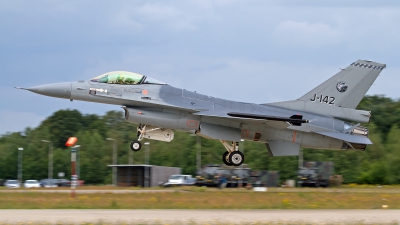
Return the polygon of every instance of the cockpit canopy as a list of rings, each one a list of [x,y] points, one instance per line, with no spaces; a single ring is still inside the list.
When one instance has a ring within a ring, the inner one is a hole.
[[[93,82],[112,84],[130,85],[145,84],[152,84],[165,85],[166,83],[157,80],[137,73],[122,71],[113,71],[101,75],[96,77],[90,80]]]

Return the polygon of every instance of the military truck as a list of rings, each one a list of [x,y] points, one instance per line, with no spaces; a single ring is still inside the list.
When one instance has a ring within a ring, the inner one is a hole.
[[[279,180],[279,173],[275,171],[253,171],[245,164],[240,167],[235,167],[227,166],[223,164],[210,164],[202,168],[197,177],[196,186],[213,186],[217,187],[221,179],[221,177],[225,177],[227,181],[227,187],[236,187],[240,186],[244,187],[250,185],[254,187],[263,187],[265,186],[274,187],[278,186]]]
[[[277,171],[270,171],[262,170],[260,171],[251,171],[249,181],[252,187],[278,187],[279,185],[279,172]]]
[[[297,182],[299,187],[328,187],[330,182],[330,176],[332,176],[334,171],[334,166],[333,162],[304,162],[303,167],[298,169],[298,177]]]
[[[199,186],[218,186],[219,183],[222,177],[226,178],[227,182],[227,187],[236,187],[240,183],[247,182],[249,175],[249,169],[246,164],[239,167],[232,167],[224,165],[216,164],[209,164],[202,168],[200,172],[196,177],[197,178],[196,185]]]

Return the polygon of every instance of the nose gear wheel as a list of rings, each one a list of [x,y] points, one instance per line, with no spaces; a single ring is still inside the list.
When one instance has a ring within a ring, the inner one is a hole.
[[[131,150],[135,151],[139,151],[140,150],[142,145],[140,141],[132,141],[130,144],[130,146]]]

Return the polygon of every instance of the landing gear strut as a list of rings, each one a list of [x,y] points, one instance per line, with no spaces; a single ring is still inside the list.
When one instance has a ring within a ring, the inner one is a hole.
[[[223,144],[227,151],[223,154],[222,159],[225,165],[232,166],[240,166],[244,161],[244,157],[243,153],[238,150],[238,142],[232,142],[232,144],[229,144],[225,141],[221,140],[219,141]]]

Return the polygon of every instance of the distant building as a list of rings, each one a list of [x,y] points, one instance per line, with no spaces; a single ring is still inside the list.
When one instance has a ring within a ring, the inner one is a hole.
[[[146,187],[153,187],[157,186],[161,182],[166,182],[171,175],[181,174],[181,168],[175,167],[158,166],[150,165],[126,164],[124,165],[107,165],[110,167],[117,167],[117,186],[128,187],[132,186],[137,187],[135,186]]]

